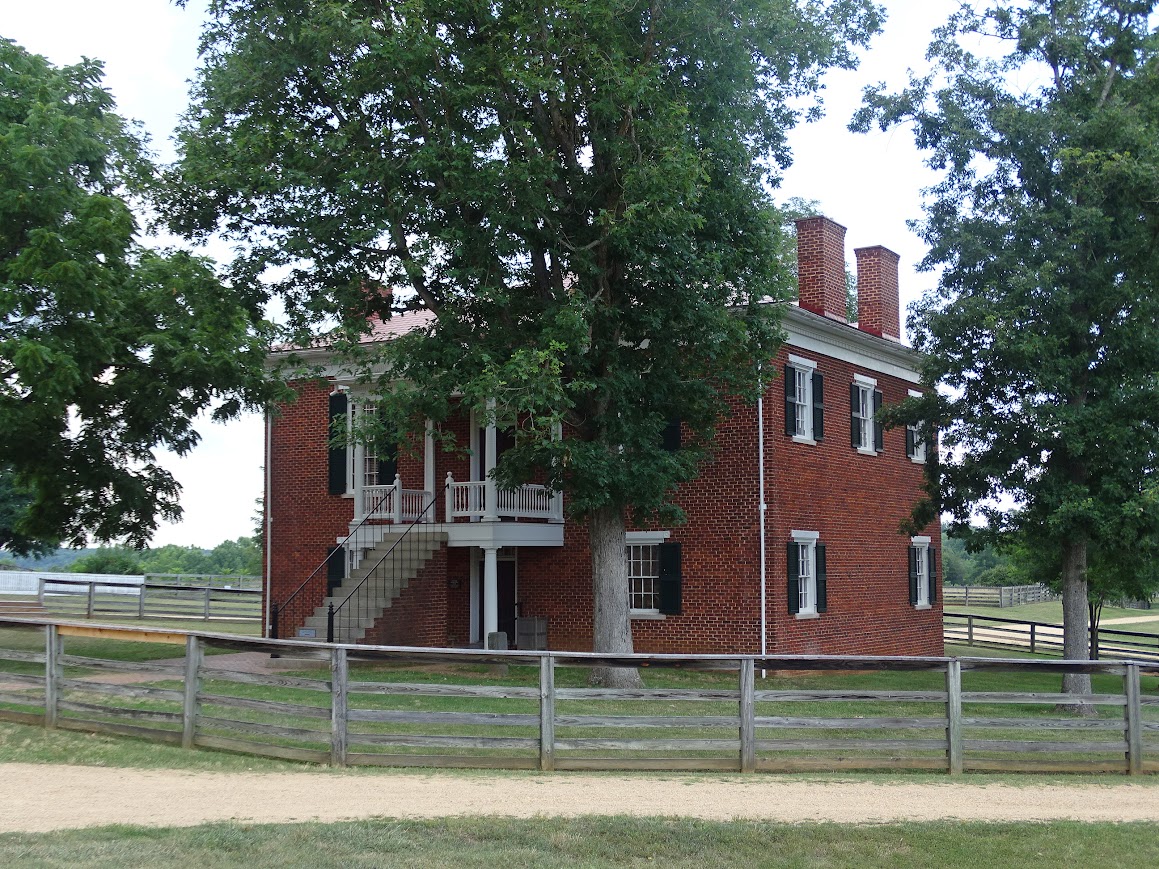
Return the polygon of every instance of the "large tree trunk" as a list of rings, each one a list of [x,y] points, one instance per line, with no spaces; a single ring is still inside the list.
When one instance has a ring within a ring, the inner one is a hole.
[[[593,578],[593,651],[614,654],[630,654],[633,650],[631,630],[628,580],[625,556],[625,530],[622,510],[606,507],[589,514],[589,528]],[[642,682],[636,668],[597,667],[592,670],[591,685],[602,687],[627,688],[642,687]]]
[[[1062,587],[1063,621],[1063,648],[1064,658],[1070,660],[1089,660],[1087,560],[1087,540],[1072,540],[1063,544]],[[1091,694],[1091,680],[1089,674],[1064,674],[1063,679],[1063,692],[1074,694]],[[1095,711],[1088,705],[1077,704],[1069,708],[1075,711],[1088,712]]]

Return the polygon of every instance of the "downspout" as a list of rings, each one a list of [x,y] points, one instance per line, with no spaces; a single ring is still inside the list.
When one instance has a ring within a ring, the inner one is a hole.
[[[268,637],[270,632],[271,622],[272,584],[272,558],[273,554],[272,541],[271,471],[272,427],[272,415],[268,406],[265,411],[265,439],[264,490],[263,507],[265,519],[266,565],[265,586],[266,584],[264,625],[263,636]]]
[[[767,507],[765,493],[765,430],[763,418],[763,381],[758,381],[759,390],[757,406],[758,416],[758,468],[759,478],[758,482],[759,500],[760,574],[760,651],[763,658],[767,653],[766,546],[766,517]],[[761,673],[762,679],[767,675],[763,667]]]

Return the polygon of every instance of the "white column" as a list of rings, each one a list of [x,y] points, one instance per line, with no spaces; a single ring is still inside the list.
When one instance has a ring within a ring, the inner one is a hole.
[[[433,503],[436,496],[435,490],[436,482],[435,456],[433,432],[433,421],[427,418],[425,426],[424,447],[424,490],[430,493],[430,502],[424,504],[424,508]],[[426,522],[435,522],[435,509],[432,505],[426,515]]]
[[[485,430],[484,465],[484,510],[483,521],[498,521],[497,491],[492,474],[497,462],[497,443],[495,421],[494,417],[495,403],[494,399],[489,399],[488,404],[488,423]]]
[[[483,604],[483,614],[484,634],[483,639],[485,646],[490,635],[498,630],[497,581],[497,548],[491,547],[484,549]]]
[[[364,496],[365,466],[365,446],[361,443],[355,443],[352,452],[351,472],[355,507],[355,519],[360,520],[366,517],[366,500]]]

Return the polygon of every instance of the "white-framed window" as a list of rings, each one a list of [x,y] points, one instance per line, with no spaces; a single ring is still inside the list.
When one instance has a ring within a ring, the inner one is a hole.
[[[909,583],[910,603],[917,608],[929,608],[936,600],[936,585],[935,552],[931,546],[931,539],[927,536],[916,536],[911,539],[909,550]]]
[[[823,380],[815,361],[791,355],[784,371],[785,385],[785,432],[797,442],[814,443],[823,438]]]
[[[876,420],[876,415],[882,405],[882,393],[876,389],[876,379],[856,373],[850,387],[851,431],[851,445],[861,453],[869,455],[874,455],[883,448],[883,428]]]
[[[789,612],[800,618],[813,617],[827,610],[827,586],[825,546],[819,543],[818,532],[793,530],[787,548],[788,604]]]
[[[914,463],[925,463],[927,453],[925,440],[922,430],[924,426],[920,423],[906,426],[906,441],[907,455]],[[923,393],[909,389],[909,398],[921,398]]]
[[[627,544],[626,553],[628,569],[630,607],[633,612],[642,613],[659,613],[659,563],[658,544]]]
[[[625,533],[625,556],[628,570],[629,600],[632,613],[638,615],[660,614],[660,544],[669,537],[669,531],[648,532],[634,532],[630,531]]]

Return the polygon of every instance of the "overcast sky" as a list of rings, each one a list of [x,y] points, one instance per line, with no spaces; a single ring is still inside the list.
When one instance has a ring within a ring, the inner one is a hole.
[[[795,162],[786,175],[777,198],[800,197],[819,201],[825,214],[848,228],[847,257],[851,262],[853,248],[881,244],[901,255],[901,299],[903,307],[935,282],[932,276],[912,271],[926,250],[906,224],[921,214],[920,189],[933,182],[906,130],[855,136],[845,129],[866,83],[884,81],[895,89],[905,83],[908,68],[925,69],[924,53],[933,27],[942,24],[955,4],[952,0],[883,0],[889,14],[884,33],[874,40],[858,71],[834,73],[826,77],[826,118],[794,132],[791,138]],[[105,84],[117,100],[120,114],[142,121],[162,161],[174,156],[168,137],[186,103],[188,82],[197,64],[197,41],[206,6],[205,0],[190,0],[184,10],[165,0],[1,0],[0,34],[58,64],[74,63],[85,55],[105,62]],[[250,416],[230,424],[201,424],[202,443],[188,458],[164,457],[164,462],[182,485],[183,522],[163,525],[152,543],[208,546],[252,532],[254,505],[262,490],[263,428],[260,417]]]

